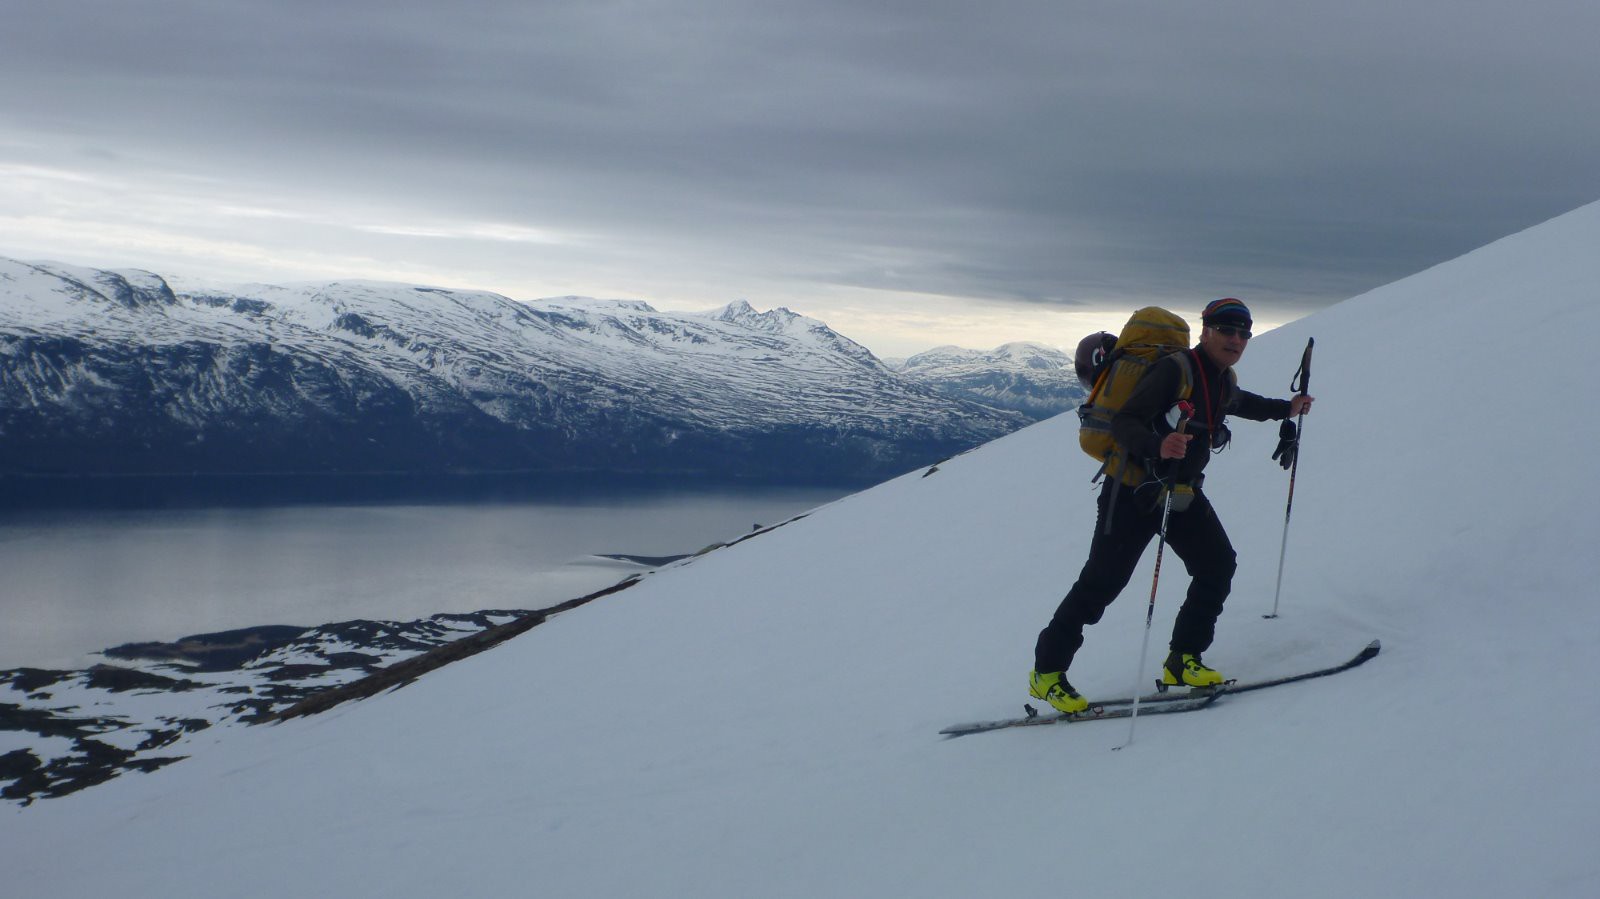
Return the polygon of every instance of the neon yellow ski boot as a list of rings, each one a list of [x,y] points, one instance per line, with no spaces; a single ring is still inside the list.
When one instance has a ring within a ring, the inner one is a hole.
[[[1042,673],[1033,670],[1030,674],[1030,694],[1035,698],[1043,700],[1062,713],[1071,714],[1084,711],[1088,708],[1089,702],[1075,690],[1065,677],[1065,672],[1056,672]]]
[[[1169,686],[1213,687],[1225,684],[1225,678],[1217,671],[1205,665],[1197,653],[1182,653],[1174,651],[1168,656],[1162,671],[1162,684]]]

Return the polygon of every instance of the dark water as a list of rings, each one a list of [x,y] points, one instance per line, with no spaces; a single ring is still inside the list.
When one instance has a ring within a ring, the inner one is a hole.
[[[491,472],[485,473],[437,474],[334,473],[330,474],[103,476],[27,476],[0,473],[0,518],[19,512],[71,509],[117,509],[132,510],[361,504],[365,505],[583,502],[607,495],[746,494],[791,490],[838,496],[872,485],[872,480],[793,484],[652,474]]]
[[[845,488],[704,487],[692,489],[669,485],[540,488],[483,480],[397,494],[371,481],[347,486],[337,502],[313,502],[281,484],[264,484],[258,496],[229,495],[226,505],[210,505],[203,495],[150,484],[112,483],[96,496],[89,485],[73,485],[82,494],[51,509],[14,501],[0,518],[0,667],[76,667],[95,660],[87,654],[115,645],[268,624],[308,626],[357,618],[407,620],[437,613],[497,608],[542,608],[608,585],[643,568],[597,555],[672,556],[736,538],[759,524],[774,524],[846,494]]]

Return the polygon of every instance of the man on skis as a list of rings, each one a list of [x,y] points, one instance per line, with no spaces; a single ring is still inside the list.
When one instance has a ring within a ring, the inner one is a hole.
[[[1183,561],[1192,581],[1176,620],[1161,680],[1166,684],[1204,687],[1224,683],[1222,675],[1202,662],[1201,654],[1209,648],[1237,564],[1233,546],[1201,486],[1208,457],[1228,444],[1227,415],[1263,422],[1294,417],[1309,409],[1314,398],[1301,394],[1289,400],[1265,398],[1238,388],[1233,369],[1249,343],[1252,321],[1248,308],[1237,299],[1227,298],[1211,302],[1202,313],[1203,326],[1199,346],[1160,358],[1138,382],[1111,424],[1111,433],[1125,460],[1139,460],[1150,474],[1134,486],[1108,474],[1098,500],[1098,519],[1088,558],[1078,578],[1038,638],[1029,692],[1066,714],[1085,710],[1090,703],[1070,685],[1065,675],[1083,641],[1083,627],[1095,623],[1128,582],[1145,548],[1161,528],[1167,490],[1173,490],[1173,510],[1167,521],[1166,542]],[[1194,410],[1186,428],[1178,428],[1177,404],[1186,398]]]

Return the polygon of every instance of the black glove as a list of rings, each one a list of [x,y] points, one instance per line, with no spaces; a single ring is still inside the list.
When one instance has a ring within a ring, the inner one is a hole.
[[[1280,440],[1271,458],[1279,462],[1283,469],[1288,470],[1293,467],[1297,455],[1298,445],[1298,437],[1296,425],[1292,420],[1284,419],[1280,427]]]

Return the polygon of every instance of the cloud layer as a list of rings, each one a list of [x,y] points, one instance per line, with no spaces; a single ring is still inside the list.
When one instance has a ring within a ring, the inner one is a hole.
[[[1590,114],[1600,77],[1592,46],[1600,12],[1591,2],[1344,2],[1083,3],[611,2],[226,2],[88,0],[14,5],[0,55],[0,241],[9,254],[46,252],[86,263],[165,263],[212,275],[286,278],[389,272],[530,294],[627,293],[664,301],[751,296],[816,309],[943,302],[1045,312],[1150,300],[1200,305],[1217,294],[1250,295],[1280,321],[1427,266],[1600,196],[1600,119]]]

